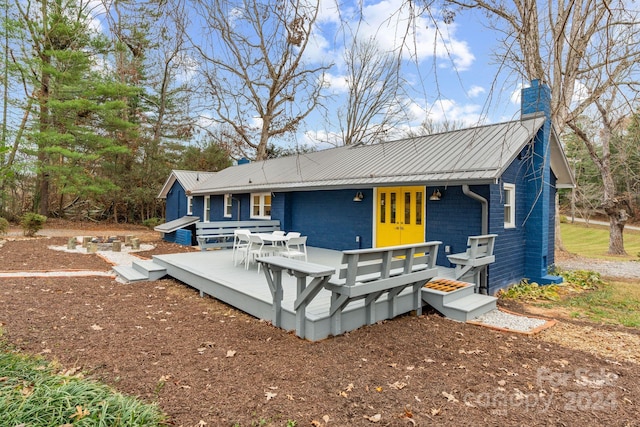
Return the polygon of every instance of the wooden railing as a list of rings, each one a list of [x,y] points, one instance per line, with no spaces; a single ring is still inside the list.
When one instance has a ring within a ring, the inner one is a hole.
[[[342,334],[342,313],[352,301],[364,300],[367,323],[372,324],[376,321],[375,310],[376,303],[381,296],[387,294],[388,308],[386,318],[391,318],[397,315],[396,301],[399,294],[408,287],[412,287],[412,305],[417,314],[421,314],[422,308],[421,289],[423,285],[437,274],[436,260],[438,248],[441,242],[426,242],[417,244],[380,248],[343,251],[342,264],[338,271],[332,267],[279,257],[264,257],[257,260],[263,264],[265,273],[273,299],[273,324],[280,327],[280,321],[282,294],[282,271],[286,271],[297,278],[297,291],[294,306],[296,313],[296,332],[298,336],[305,338],[306,307],[324,287],[332,292],[330,310],[332,335]],[[307,277],[312,277],[311,282],[307,284]]]
[[[280,224],[279,220],[250,220],[248,221],[231,221],[199,222],[196,223],[196,238],[202,251],[208,248],[229,248],[233,247],[234,231],[238,229],[246,229],[253,233],[272,232],[280,229]]]

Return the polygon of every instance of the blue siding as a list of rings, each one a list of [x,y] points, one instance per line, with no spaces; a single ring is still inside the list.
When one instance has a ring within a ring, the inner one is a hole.
[[[328,190],[326,191],[313,191],[290,193],[290,201],[283,210],[275,209],[272,213],[272,219],[280,219],[287,231],[297,231],[308,236],[308,245],[337,250],[341,250],[372,247],[372,233],[373,215],[372,211],[373,195],[372,190],[362,190],[364,197],[363,202],[354,202],[353,198],[356,190]],[[356,236],[360,236],[360,243],[356,242]]]
[[[523,224],[529,211],[527,200],[526,176],[527,170],[527,153],[530,147],[526,147],[507,169],[502,177],[502,182],[491,185],[489,201],[489,233],[498,234],[495,245],[494,252],[497,261],[489,266],[489,293],[493,294],[498,290],[519,281],[525,276],[526,234]],[[504,214],[503,183],[515,184],[516,214],[516,228],[504,228]]]
[[[472,235],[480,235],[482,230],[481,217],[482,210],[479,202],[464,195],[461,186],[450,186],[445,189],[438,187],[442,194],[441,201],[426,201],[426,241],[438,240],[443,242],[439,249],[437,265],[448,267],[452,266],[446,257],[445,246],[450,246],[450,254],[466,251],[468,237]],[[474,192],[486,198],[488,197],[488,186],[473,186],[469,188]],[[432,195],[435,187],[427,187],[426,196]]]
[[[204,196],[194,196],[193,198],[192,211],[192,215],[200,217],[201,221],[204,221]]]
[[[177,180],[176,180],[169,191],[166,198],[166,211],[165,218],[167,222],[180,218],[187,215],[186,192]]]

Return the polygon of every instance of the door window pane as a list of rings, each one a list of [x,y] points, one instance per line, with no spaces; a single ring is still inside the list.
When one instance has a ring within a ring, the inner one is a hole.
[[[423,193],[421,192],[416,192],[416,207],[415,211],[416,213],[415,224],[418,225],[422,225],[422,199]]]
[[[404,224],[409,225],[412,223],[411,218],[411,192],[405,192],[404,197]]]
[[[396,193],[391,191],[390,196],[390,223],[395,224],[396,222]]]
[[[386,193],[380,193],[380,223],[385,223],[386,221]]]

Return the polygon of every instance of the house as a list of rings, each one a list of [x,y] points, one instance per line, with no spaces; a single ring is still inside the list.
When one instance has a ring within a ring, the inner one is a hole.
[[[189,245],[195,244],[194,235],[195,226],[194,224],[200,220],[200,215],[193,215],[193,199],[191,193],[198,185],[212,177],[216,173],[212,172],[206,172],[174,170],[167,179],[158,197],[166,199],[165,220],[167,222],[153,229],[162,233],[166,241]],[[181,233],[181,230],[186,230],[190,233]]]
[[[572,187],[574,183],[570,168],[550,119],[550,89],[535,79],[522,93],[522,108],[520,120],[370,145],[349,146],[234,166],[213,174],[200,173],[193,182],[194,172],[175,171],[159,195],[167,198],[167,220],[184,215],[195,215],[206,221],[265,219],[278,219],[283,230],[294,230],[308,235],[308,245],[338,250],[377,247],[434,240],[442,241],[437,264],[450,267],[446,254],[465,252],[468,236],[497,233],[494,252],[496,261],[488,267],[487,281],[489,294],[525,278],[540,283],[559,282],[560,278],[547,274],[554,262],[555,196],[557,188]]]

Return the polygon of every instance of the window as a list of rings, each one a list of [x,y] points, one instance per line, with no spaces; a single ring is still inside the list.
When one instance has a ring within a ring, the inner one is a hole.
[[[187,196],[187,215],[193,215],[193,197],[191,196]]]
[[[231,218],[232,216],[232,195],[230,194],[225,194],[224,197],[224,217],[227,218]]]
[[[504,183],[503,186],[504,214],[504,228],[516,228],[515,211],[516,208],[515,203],[515,185]]]
[[[271,219],[271,193],[256,193],[251,195],[251,218],[260,219]]]
[[[203,212],[204,210],[203,222],[209,222],[210,218],[211,204],[210,197],[211,196],[207,195],[204,198],[204,207]]]

